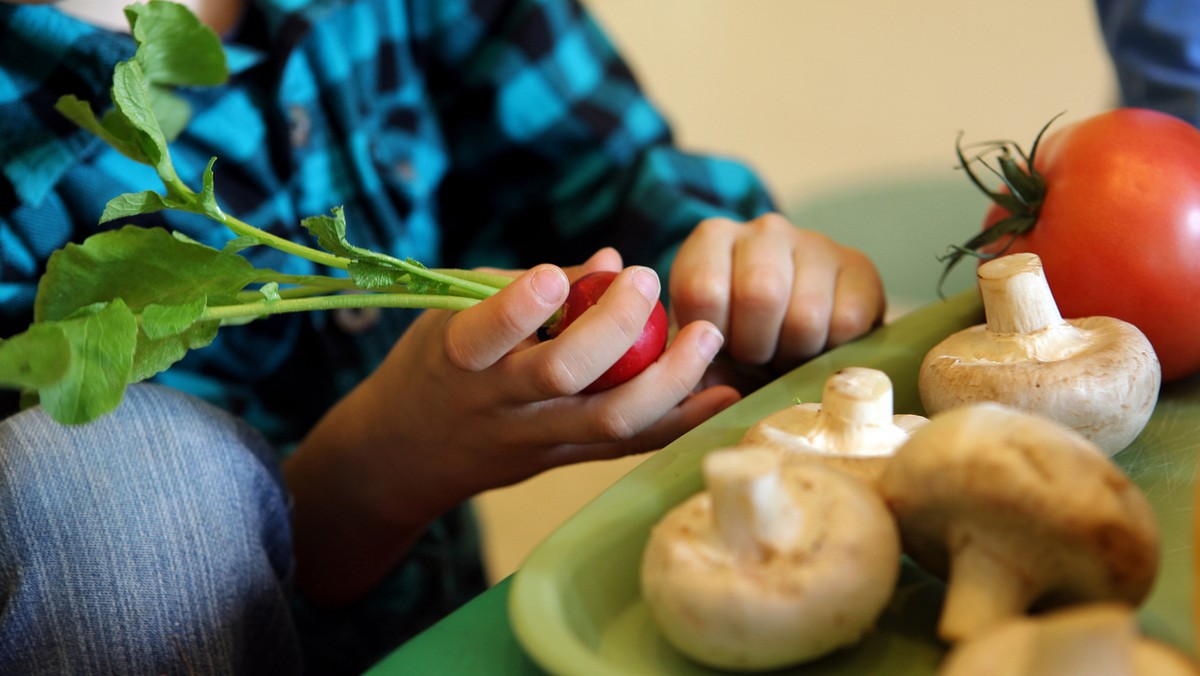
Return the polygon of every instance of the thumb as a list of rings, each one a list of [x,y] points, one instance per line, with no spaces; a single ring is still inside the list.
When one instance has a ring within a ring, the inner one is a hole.
[[[479,371],[490,367],[520,343],[536,333],[539,327],[554,314],[565,301],[568,293],[568,282],[563,270],[553,265],[543,264],[526,271],[491,297],[471,307],[454,314],[447,323],[445,338],[446,353],[452,364],[464,370]]]

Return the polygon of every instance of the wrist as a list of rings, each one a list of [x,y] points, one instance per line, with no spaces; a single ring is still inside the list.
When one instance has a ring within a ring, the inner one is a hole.
[[[436,507],[423,504],[420,495],[415,495],[394,478],[404,471],[395,463],[397,440],[380,432],[382,418],[373,409],[379,401],[370,394],[369,379],[325,414],[291,457],[283,465],[284,478],[293,499],[293,531],[297,585],[315,604],[335,606],[350,602],[367,592],[402,559],[413,542],[440,512]]]

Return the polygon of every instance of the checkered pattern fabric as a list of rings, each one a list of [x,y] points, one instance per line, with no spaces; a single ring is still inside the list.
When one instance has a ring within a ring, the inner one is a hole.
[[[579,5],[563,0],[256,0],[226,44],[233,76],[227,87],[187,92],[195,117],[172,149],[178,171],[192,186],[211,156],[216,156],[217,195],[225,210],[276,234],[304,240],[298,220],[344,205],[352,242],[431,265],[527,267],[540,262],[576,263],[602,245],[616,246],[629,261],[656,266],[664,275],[673,247],[701,218],[712,215],[753,216],[772,207],[765,189],[744,166],[726,159],[686,154],[672,144],[668,126],[590,16]],[[23,329],[43,264],[53,249],[94,232],[105,201],[117,194],[160,186],[151,169],[132,163],[75,128],[51,108],[59,96],[71,92],[104,109],[113,62],[132,54],[132,38],[96,29],[47,6],[0,6],[0,337]],[[369,330],[346,334],[325,316],[279,318],[223,331],[216,344],[193,355],[160,378],[247,417],[279,440],[297,437],[315,416],[380,360],[412,315],[391,311]],[[232,235],[218,226],[190,215],[166,214],[140,218],[218,246]],[[246,253],[256,264],[308,274],[310,264],[256,248]]]
[[[772,208],[766,190],[747,169],[731,160],[687,154],[672,144],[668,126],[588,14],[569,0],[252,0],[237,29],[225,39],[232,75],[228,86],[186,92],[194,118],[171,148],[181,177],[193,187],[209,158],[216,155],[216,190],[223,209],[275,234],[304,240],[299,219],[344,206],[351,242],[436,266],[529,266],[538,262],[578,263],[600,246],[615,245],[629,261],[656,266],[663,275],[676,244],[701,218],[717,214],[747,218]],[[52,250],[99,230],[96,221],[108,199],[122,193],[160,187],[153,170],[129,161],[75,128],[52,109],[59,96],[72,93],[104,110],[113,64],[133,54],[132,38],[91,27],[48,6],[0,5],[0,337],[27,326],[38,279]],[[218,339],[157,378],[242,415],[285,449],[340,395],[371,371],[413,317],[408,311],[386,311],[375,316],[295,315],[223,329]],[[392,645],[480,590],[483,584],[473,522],[462,510],[436,522],[402,566],[370,598],[345,612],[321,613],[298,600],[296,622],[310,641],[307,652],[315,674],[359,670]],[[165,226],[217,247],[232,235],[203,218],[165,212],[136,219],[137,223]],[[310,265],[257,246],[245,253],[257,265],[297,273],[317,272]]]

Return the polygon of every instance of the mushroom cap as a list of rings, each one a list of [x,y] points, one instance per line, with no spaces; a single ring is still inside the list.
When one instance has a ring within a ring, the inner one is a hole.
[[[1059,676],[1063,674],[1150,676],[1196,676],[1198,668],[1181,653],[1161,643],[1139,635],[1135,613],[1130,606],[1118,603],[1094,603],[1075,606],[1038,616],[1016,618],[1002,624],[979,637],[955,646],[938,669],[939,676]]]
[[[803,461],[816,460],[851,474],[872,484],[878,480],[887,461],[913,430],[927,422],[926,417],[910,414],[893,414],[892,382],[883,371],[861,367],[846,367],[826,380],[822,403],[807,402],[793,405],[763,417],[748,428],[738,446],[775,449],[787,460]]]
[[[900,448],[880,479],[880,490],[898,520],[906,552],[925,569],[954,581],[950,555],[968,544],[979,548],[1022,579],[1034,601],[1055,602],[1118,599],[1137,606],[1151,590],[1159,562],[1159,533],[1153,510],[1145,496],[1097,447],[1075,431],[1053,420],[985,401],[936,414]]]
[[[843,451],[832,450],[824,442],[825,438],[813,434],[821,408],[819,403],[801,403],[772,413],[751,425],[738,443],[738,447],[768,448],[777,452],[788,462],[817,462],[850,474],[873,485],[877,482],[895,449],[906,440],[911,432],[928,421],[925,417],[911,414],[894,414],[891,429],[880,431],[891,439],[890,443],[872,448]]]
[[[797,537],[787,546],[775,547],[759,561],[736,555],[721,538],[715,526],[713,495],[705,490],[675,507],[653,528],[643,555],[641,571],[642,594],[651,614],[666,639],[688,658],[711,667],[748,671],[773,669],[813,659],[860,640],[890,600],[899,573],[900,546],[895,524],[880,497],[863,482],[818,464],[786,465],[780,471],[788,492],[803,515]]]
[[[1021,410],[1050,417],[1080,432],[1111,456],[1128,446],[1145,426],[1153,412],[1162,379],[1156,354],[1146,337],[1132,324],[1109,317],[1086,317],[1045,328],[1037,335],[992,333],[986,325],[973,326],[950,335],[926,353],[918,373],[918,389],[923,406],[930,415],[968,403],[994,401]],[[1055,334],[1073,333],[1072,328],[1082,334],[1071,338],[1071,349],[1059,351]]]

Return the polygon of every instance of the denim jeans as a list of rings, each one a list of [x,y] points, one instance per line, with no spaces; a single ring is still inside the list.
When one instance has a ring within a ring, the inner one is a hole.
[[[288,674],[300,672],[300,648],[289,605],[291,549],[287,499],[272,450],[248,425],[204,403],[159,386],[132,386],[118,411],[86,426],[63,427],[35,408],[0,422],[0,674]]]

